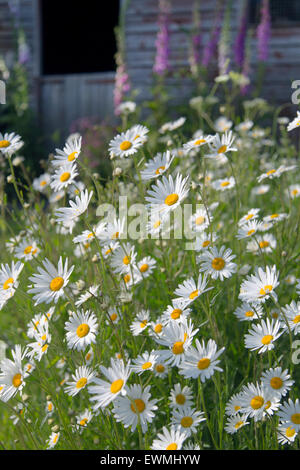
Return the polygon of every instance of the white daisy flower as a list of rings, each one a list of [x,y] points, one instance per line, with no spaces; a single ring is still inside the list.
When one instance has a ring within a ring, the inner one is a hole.
[[[223,347],[217,352],[217,346],[214,340],[210,339],[206,346],[203,340],[201,344],[197,338],[196,340],[196,348],[192,346],[187,352],[184,359],[180,365],[179,373],[187,378],[191,378],[195,379],[199,377],[203,383],[213,375],[215,371],[224,371],[217,365],[221,361],[217,359],[223,352],[226,349]]]
[[[84,412],[80,413],[76,419],[77,423],[76,430],[81,434],[85,427],[86,428],[88,424],[92,419],[93,417],[94,416],[90,410],[86,409]]]
[[[122,239],[125,234],[125,218],[114,218],[113,220],[108,222],[104,230],[100,233],[99,234],[99,238],[100,242],[104,245],[111,245],[111,243],[116,243],[116,240]]]
[[[259,215],[260,209],[258,208],[252,208],[239,220],[238,225],[241,226],[246,223],[247,223],[252,220],[258,218],[258,213]]]
[[[149,129],[145,126],[138,124],[139,125],[134,125],[130,130],[134,133],[135,137],[133,138],[138,139],[143,143],[144,143],[148,140],[148,136],[147,135],[149,131]]]
[[[202,232],[198,232],[196,236],[196,238],[193,247],[194,250],[200,252],[198,251],[207,250],[218,238],[218,237],[215,232],[210,233]]]
[[[78,174],[77,168],[76,164],[68,163],[66,163],[61,166],[57,167],[54,174],[51,177],[50,187],[56,192],[60,191],[64,189],[71,184],[74,183],[74,180]]]
[[[0,399],[5,402],[12,398],[16,393],[21,391],[25,385],[24,376],[25,378],[24,370],[22,362],[27,353],[27,347],[24,351],[20,345],[16,345],[14,349],[11,351],[12,355],[12,360],[7,358],[2,359],[0,366]]]
[[[193,402],[193,396],[191,387],[187,386],[181,386],[178,382],[171,391],[170,398],[170,405],[172,409],[177,408],[181,408],[185,406],[192,406]]]
[[[43,193],[50,183],[51,177],[49,173],[45,173],[34,179],[33,182],[33,189],[42,193]]]
[[[156,266],[156,260],[149,256],[147,256],[138,261],[137,263],[137,267],[141,274],[143,278],[146,278],[151,275],[154,270]]]
[[[226,415],[233,416],[237,415],[240,411],[241,407],[241,401],[242,393],[240,392],[235,394],[230,398],[230,399],[226,405],[225,411]]]
[[[180,427],[171,426],[170,431],[164,426],[162,430],[162,433],[158,433],[157,439],[154,440],[151,447],[152,450],[181,450],[184,441],[187,437],[187,433],[180,431]]]
[[[206,154],[205,157],[214,158],[218,157],[223,156],[228,152],[233,151],[237,151],[236,147],[232,147],[233,141],[234,143],[235,138],[233,135],[232,131],[227,132],[226,130],[221,136],[218,134],[215,135],[208,145],[209,145],[210,153]]]
[[[137,255],[134,246],[129,243],[124,243],[114,250],[110,259],[110,263],[113,269],[116,273],[124,274],[130,272],[132,268],[135,263],[135,260]]]
[[[157,362],[155,365],[153,370],[154,374],[155,377],[164,378],[168,375],[169,370],[168,366],[162,359],[159,354],[159,357]]]
[[[281,445],[288,444],[292,444],[295,440],[298,434],[295,429],[295,428],[286,424],[280,424],[278,427],[277,433],[277,437],[278,443],[283,444]]]
[[[284,402],[281,406],[278,412],[278,416],[279,416],[281,422],[288,426],[292,427],[297,433],[300,429],[300,405],[298,397],[294,403],[289,397],[288,401]]]
[[[236,272],[237,265],[231,261],[236,257],[232,253],[231,249],[222,246],[219,251],[216,247],[210,248],[201,254],[197,258],[197,262],[201,263],[200,272],[205,272],[205,275],[210,275],[214,279],[220,278],[221,282],[225,278],[229,278],[232,274]]]
[[[154,339],[157,343],[167,347],[169,349],[164,349],[159,352],[161,359],[167,364],[171,366],[179,366],[183,360],[185,362],[185,357],[191,345],[193,338],[198,331],[198,329],[194,329],[194,327],[191,321],[181,323],[173,322],[168,324],[164,329],[163,334],[159,337]]]
[[[148,206],[151,211],[156,214],[162,215],[177,208],[180,204],[187,196],[189,191],[188,186],[188,177],[184,178],[181,174],[177,174],[175,182],[170,174],[168,178],[164,176],[156,184],[151,186],[151,190],[147,191],[146,201],[148,202]]]
[[[92,285],[82,294],[80,295],[78,299],[75,303],[75,306],[78,307],[90,299],[95,297],[101,295],[100,286],[98,285]]]
[[[262,222],[256,219],[247,222],[240,226],[240,227],[236,236],[239,240],[246,238],[248,238],[254,236],[260,229],[262,225]]]
[[[153,159],[147,162],[145,168],[140,172],[142,180],[146,181],[158,177],[164,173],[168,170],[174,158],[174,155],[171,155],[170,151],[167,151],[163,153],[158,153]]]
[[[288,216],[289,215],[285,213],[277,214],[279,213],[274,213],[272,214],[267,216],[263,218],[263,222],[267,224],[272,223],[270,224],[274,224],[281,221],[286,219]]]
[[[10,156],[14,153],[18,151],[24,144],[24,143],[19,135],[14,133],[14,132],[10,133],[6,133],[2,134],[0,131],[0,151],[5,155]]]
[[[71,163],[75,161],[79,156],[81,151],[82,137],[80,136],[67,141],[63,149],[64,150],[57,149],[53,159],[51,163],[54,167],[61,166],[62,166],[66,163]]]
[[[172,305],[168,305],[162,316],[162,320],[164,324],[169,324],[169,323],[174,321],[179,323],[186,322],[192,310],[188,308],[180,301],[172,300]]]
[[[176,120],[171,122],[168,122],[164,124],[160,127],[159,132],[163,134],[168,131],[172,131],[177,129],[183,125],[185,123],[186,119],[185,117],[181,117]]]
[[[131,373],[130,363],[128,362],[125,367],[123,360],[117,360],[111,359],[111,367],[107,368],[103,366],[99,366],[101,371],[107,380],[103,380],[96,377],[94,380],[95,385],[89,385],[88,390],[92,396],[90,400],[95,402],[94,409],[96,411],[99,407],[104,408],[110,403],[117,398],[119,394],[126,395],[125,385]]]
[[[241,392],[240,399],[241,406],[240,413],[247,415],[251,418],[254,418],[255,422],[262,420],[263,417],[266,416],[266,412],[265,408],[269,399],[270,399],[270,395],[266,389],[258,384],[250,383],[244,386]]]
[[[202,275],[201,272],[198,277],[197,284],[192,277],[186,280],[175,289],[174,295],[178,297],[173,301],[181,304],[185,308],[191,303],[196,300],[199,296],[208,291],[212,289],[212,287],[207,288],[207,274]]]
[[[253,126],[254,122],[250,120],[246,120],[235,126],[235,130],[239,132],[244,133],[251,129]]]
[[[55,447],[58,441],[60,436],[60,432],[52,432],[47,442],[47,449],[51,449]]]
[[[67,342],[70,349],[83,350],[88,346],[96,342],[96,336],[98,328],[98,323],[97,318],[94,313],[93,313],[88,310],[86,312],[82,311],[78,312],[72,314],[69,320],[65,324]]]
[[[66,226],[76,219],[86,211],[88,207],[91,198],[93,194],[92,190],[89,194],[88,190],[86,190],[81,192],[79,196],[76,196],[75,201],[70,200],[69,203],[70,207],[66,207],[60,208],[55,211],[56,220],[63,223]]]
[[[206,135],[200,134],[202,135],[199,135],[195,138],[189,141],[183,145],[184,150],[187,152],[191,151],[192,150],[199,150],[202,146],[207,144],[211,142],[213,140],[213,136],[209,135],[204,136]]]
[[[149,326],[150,314],[149,310],[145,310],[143,308],[136,316],[135,320],[131,323],[130,328],[131,331],[134,337],[138,335],[142,332]]]
[[[19,261],[16,263],[13,261],[11,265],[5,264],[1,264],[0,269],[0,304],[4,306],[8,299],[12,297],[18,287],[19,283],[18,278],[24,266],[24,264]]]
[[[175,409],[173,409],[171,423],[176,426],[179,426],[180,431],[185,432],[188,437],[195,433],[197,433],[197,429],[200,423],[201,422],[206,420],[204,413],[196,410],[196,409],[189,406],[186,406]]]
[[[262,320],[260,324],[253,325],[245,336],[245,347],[252,351],[257,350],[259,354],[263,353],[270,350],[274,348],[274,342],[280,337],[283,332],[279,332],[281,326],[279,321],[269,320],[267,317],[266,321]]]
[[[262,373],[261,380],[264,387],[272,394],[280,398],[286,395],[291,388],[295,381],[289,379],[292,377],[289,374],[287,369],[283,370],[280,366],[275,368],[271,368],[266,371]]]
[[[80,366],[79,368],[75,370],[75,372],[72,376],[72,381],[70,381],[66,383],[65,392],[66,393],[71,396],[75,396],[76,395],[91,382],[92,382],[95,375],[95,371],[94,371],[90,368],[86,366]]]
[[[229,417],[224,428],[226,432],[230,434],[234,434],[242,427],[250,423],[248,422],[247,421],[247,415],[243,415],[237,414],[234,416]]]
[[[40,251],[40,249],[38,246],[37,241],[33,240],[24,239],[16,248],[15,252],[15,256],[19,259],[24,259],[25,261],[29,261],[36,257]]]
[[[131,427],[131,432],[134,432],[139,422],[143,433],[147,432],[148,428],[148,423],[152,422],[155,415],[155,411],[158,409],[156,405],[157,401],[156,399],[151,399],[150,386],[145,386],[144,391],[140,385],[135,384],[126,388],[127,395],[124,397],[119,396],[114,402],[113,414],[117,422],[122,422],[125,428]]]
[[[117,156],[121,158],[129,156],[135,154],[138,150],[143,144],[143,140],[137,138],[137,134],[135,129],[130,129],[125,132],[123,132],[112,139],[109,144],[109,152],[115,156]]]
[[[289,326],[289,328],[295,335],[299,334],[300,330],[300,301],[296,302],[292,300],[291,304],[285,306],[282,310],[285,316]],[[288,330],[288,327],[285,320],[282,317],[281,326],[284,330]]]
[[[286,193],[288,196],[289,194],[292,199],[298,198],[300,195],[300,184],[292,184],[294,185],[290,185],[286,190]]]
[[[152,371],[158,357],[154,350],[150,352],[145,352],[141,355],[134,359],[131,367],[132,371],[140,375],[146,371]]]
[[[198,233],[204,232],[203,231],[208,228],[208,227],[211,223],[213,219],[213,217],[205,208],[201,208],[196,211],[196,213],[192,215],[189,221],[190,226],[193,231]]]
[[[265,194],[269,191],[270,187],[269,185],[260,185],[253,188],[252,187],[251,194],[255,196],[256,195],[261,195]]]
[[[248,251],[252,253],[257,253],[261,251],[264,253],[269,253],[273,251],[276,247],[277,243],[275,237],[271,234],[267,234],[263,235],[257,235],[255,240],[252,240],[248,242],[247,247],[247,251]]]
[[[241,306],[239,307],[233,312],[236,317],[241,321],[251,321],[259,319],[263,314],[264,313],[261,305],[259,304],[250,304],[247,302],[243,302]]]
[[[69,278],[74,269],[73,265],[68,271],[68,259],[65,260],[65,264],[63,265],[62,257],[60,257],[57,268],[46,258],[42,262],[45,269],[38,267],[38,274],[35,274],[28,279],[33,283],[34,287],[30,288],[27,292],[35,294],[33,297],[36,305],[43,302],[48,303],[52,302],[57,303],[60,297],[64,295],[64,289],[69,282]]]
[[[289,123],[287,127],[287,131],[290,131],[300,126],[300,111],[297,111],[297,116]]]
[[[107,316],[110,318],[106,320],[106,324],[110,326],[113,322],[113,324],[117,324],[120,320],[121,316],[119,312],[118,308],[114,307],[109,307],[108,309]]]
[[[233,188],[235,185],[235,180],[232,176],[228,178],[225,178],[216,180],[211,183],[212,188],[213,188],[218,191],[222,191]]]
[[[279,284],[278,280],[279,274],[276,269],[275,264],[270,268],[268,265],[265,272],[262,268],[256,268],[255,275],[248,275],[245,281],[243,281],[240,289],[239,298],[244,301],[252,303],[258,303],[265,302],[271,295],[277,301],[277,296],[274,290]]]

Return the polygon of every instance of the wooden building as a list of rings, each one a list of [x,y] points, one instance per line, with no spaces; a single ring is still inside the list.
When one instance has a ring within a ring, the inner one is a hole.
[[[9,60],[14,46],[14,32],[11,19],[13,6],[18,21],[25,33],[31,56],[27,64],[33,105],[37,111],[41,126],[49,133],[58,128],[66,135],[75,119],[91,116],[101,119],[113,116],[113,95],[115,72],[114,56],[116,49],[113,27],[118,23],[120,4],[128,4],[125,16],[125,46],[127,67],[133,88],[139,90],[138,100],[150,98],[153,79],[153,66],[156,50],[155,42],[158,29],[157,21],[159,0],[111,0],[107,2],[100,0],[71,0],[0,0],[0,55]],[[272,29],[263,92],[266,98],[282,103],[291,101],[291,82],[300,78],[300,0],[269,0],[272,16]],[[195,0],[171,0],[170,33],[170,57],[173,71],[188,67],[189,44]],[[199,0],[201,43],[204,47],[208,40],[215,20],[217,0]],[[261,0],[248,0],[251,15],[249,27],[253,32],[251,42],[251,71],[255,73],[257,62],[256,18],[260,10]],[[244,5],[244,0],[231,0],[230,29],[231,49],[237,34]],[[180,79],[170,76],[167,81],[177,99],[186,99],[191,94],[191,83],[189,79]],[[211,66],[217,70],[217,56]]]

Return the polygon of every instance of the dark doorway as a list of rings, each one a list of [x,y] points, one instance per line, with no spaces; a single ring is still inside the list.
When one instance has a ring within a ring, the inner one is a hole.
[[[115,70],[114,56],[116,52],[116,45],[114,29],[118,24],[119,16],[119,0],[102,1],[98,0],[74,0],[70,1],[54,0],[40,0],[41,16],[41,71],[43,75],[64,74],[74,74],[100,72]]]

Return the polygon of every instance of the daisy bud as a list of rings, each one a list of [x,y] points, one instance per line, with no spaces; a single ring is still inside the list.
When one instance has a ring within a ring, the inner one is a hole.
[[[51,395],[47,395],[46,398],[47,401],[51,401]]]
[[[287,253],[286,251],[282,251],[281,255],[284,257],[288,254]]]
[[[49,425],[53,424],[54,420],[55,419],[49,418],[47,422],[48,422],[48,426]]]
[[[8,183],[12,183],[13,181],[13,175],[8,175],[7,177],[7,181]]]
[[[120,167],[116,167],[113,171],[113,176],[120,176],[122,173],[122,169]]]
[[[99,179],[100,176],[99,173],[93,173],[93,177],[96,179]]]
[[[94,263],[98,262],[98,256],[96,255],[95,254],[92,258],[92,262]]]
[[[85,282],[84,281],[80,279],[81,280],[76,281],[76,283],[75,283],[78,290],[82,290],[85,286]]]
[[[25,394],[24,394],[22,396],[22,400],[24,403],[27,399],[28,401],[29,395]]]
[[[191,187],[194,191],[197,187],[197,184],[194,182],[191,183]]]
[[[111,160],[115,158],[115,154],[112,152],[110,152],[110,158]]]
[[[167,146],[172,146],[173,143],[171,139],[170,138],[167,142]]]
[[[55,219],[51,218],[50,219],[50,223],[52,226],[55,225]]]
[[[224,113],[226,108],[224,107],[226,106],[220,106],[220,113],[223,114]]]
[[[51,430],[53,432],[58,432],[59,431],[59,427],[60,426],[56,425],[52,427]]]
[[[14,166],[18,166],[24,161],[24,157],[18,156],[16,157],[12,160],[13,167]]]
[[[30,206],[30,204],[28,203],[24,203],[24,208],[29,208]]]

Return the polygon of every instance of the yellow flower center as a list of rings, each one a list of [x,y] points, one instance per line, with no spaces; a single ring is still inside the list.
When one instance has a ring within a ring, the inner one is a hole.
[[[108,249],[105,253],[105,255],[107,255],[111,253],[112,251],[112,249]]]
[[[8,290],[11,286],[11,285],[14,281],[15,280],[11,277],[9,278],[4,282],[3,287],[4,290]]]
[[[111,393],[115,394],[119,392],[123,386],[124,385],[124,381],[122,379],[118,379],[112,383],[110,388],[111,392]]]
[[[273,214],[270,216],[272,219],[277,218],[280,216],[278,214]]]
[[[263,406],[264,402],[264,398],[260,396],[256,396],[254,397],[253,397],[250,403],[251,407],[255,410],[257,410],[261,408]]]
[[[202,225],[205,221],[205,217],[201,216],[200,216],[196,218],[195,221],[196,225]]]
[[[81,338],[86,336],[89,333],[90,329],[90,328],[88,324],[83,323],[78,326],[76,332],[77,336]]]
[[[171,318],[175,320],[179,318],[180,318],[181,314],[182,314],[182,310],[178,308],[177,308],[173,310],[171,314]]]
[[[144,370],[148,370],[147,369],[151,368],[152,364],[151,362],[146,362],[142,365],[142,369]]]
[[[119,238],[119,232],[115,232],[111,237],[111,239],[115,239]]]
[[[204,248],[210,245],[210,241],[208,239],[206,242],[205,240],[202,244],[202,248],[203,246]]]
[[[57,277],[53,279],[52,280],[50,283],[50,289],[53,291],[57,291],[61,289],[64,284],[64,279],[61,277]]]
[[[43,187],[48,183],[44,180],[40,182],[40,186]]]
[[[291,421],[295,424],[299,425],[300,423],[300,413],[296,413],[291,416]]]
[[[293,189],[291,193],[294,197],[295,196],[300,192],[296,189],[295,189],[294,190]]]
[[[48,350],[49,345],[47,344],[45,344],[41,349],[41,350],[43,353],[46,352],[47,348]]]
[[[251,213],[249,214],[245,217],[245,220],[251,220],[249,219],[253,218],[254,214]]]
[[[199,294],[199,290],[196,290],[192,292],[189,296],[190,299],[192,300],[196,298],[196,296],[197,298]]]
[[[193,418],[189,416],[185,417],[184,416],[181,420],[181,426],[185,428],[188,428],[192,426],[193,422]]]
[[[264,288],[261,288],[259,293],[260,293],[261,296],[263,296],[267,294],[272,291],[273,287],[272,285],[265,285]]]
[[[273,339],[273,336],[271,335],[266,335],[261,339],[261,343],[264,345],[266,345],[270,344]]]
[[[0,143],[0,148],[6,148],[10,146],[12,144],[7,140],[1,140]]]
[[[263,241],[259,242],[260,249],[261,248],[266,248],[271,244],[267,241]]]
[[[229,181],[225,181],[221,183],[221,187],[226,187],[231,183]]]
[[[173,205],[178,201],[179,197],[176,193],[175,193],[168,195],[165,200],[165,204],[169,206],[172,206]]]
[[[165,170],[165,166],[161,166],[157,168],[155,172],[155,174],[159,175],[161,172]]]
[[[236,411],[240,410],[241,407],[237,405],[235,406],[234,407],[235,412]]]
[[[218,257],[213,259],[211,264],[213,269],[218,270],[218,271],[223,269],[225,265],[225,262],[223,258]]]
[[[60,177],[60,181],[63,182],[64,182],[68,181],[71,175],[69,172],[64,172]]]
[[[250,236],[254,233],[256,232],[254,231],[256,230],[252,229],[248,231],[247,235]]]
[[[112,320],[114,322],[117,318],[118,317],[116,313],[114,313],[110,315],[111,322]]]
[[[289,427],[286,430],[286,437],[288,437],[289,438],[294,436],[296,432],[293,428]]]
[[[123,151],[125,151],[131,148],[132,147],[132,143],[129,141],[123,141],[120,145],[120,149]]]
[[[131,406],[131,410],[135,413],[142,413],[145,409],[146,406],[143,400],[141,399],[135,399],[134,402],[134,406],[132,402]]]
[[[53,404],[52,403],[48,403],[48,408],[47,406],[48,410],[48,411],[52,411],[53,407]]]
[[[252,311],[248,311],[246,312],[245,313],[245,317],[253,317],[254,316],[254,312]]]
[[[130,256],[128,256],[126,255],[123,259],[123,264],[128,265],[129,265],[131,260]]]
[[[12,382],[13,386],[17,388],[22,384],[22,380],[21,375],[22,374],[19,373],[15,374],[12,380]]]
[[[166,450],[177,450],[178,447],[176,443],[173,443],[169,444],[166,448]]]
[[[32,246],[27,246],[24,250],[24,254],[30,254],[32,249]]]
[[[59,436],[58,435],[57,433],[53,439],[53,440],[54,445],[57,441]]]
[[[238,429],[245,423],[243,421],[239,421],[233,426],[237,429]]]
[[[270,384],[272,388],[277,390],[281,388],[283,384],[283,382],[281,378],[279,377],[274,377],[270,380]]]
[[[89,418],[84,418],[78,423],[82,426],[86,426],[88,419]]]
[[[183,346],[184,344],[184,342],[182,341],[178,341],[173,344],[172,352],[176,355],[183,354],[184,350]]]
[[[227,148],[227,147],[226,145],[222,145],[218,150],[219,151],[216,153],[221,154],[225,152],[226,152]]]
[[[129,282],[131,278],[130,274],[126,274],[123,278],[124,282],[127,283]]]
[[[186,398],[183,394],[179,393],[180,394],[176,395],[176,403],[180,405],[184,405],[185,401],[186,403]]]
[[[140,325],[141,328],[145,328],[147,324],[147,320],[145,320],[141,322]]]
[[[163,327],[162,324],[157,324],[154,328],[155,333],[161,333]]]
[[[298,323],[300,322],[300,314],[298,315],[293,319],[293,323],[297,324]]]
[[[87,378],[83,377],[84,378],[79,379],[76,384],[76,388],[79,389],[83,388],[87,383]]]
[[[75,151],[73,152],[70,154],[69,153],[68,160],[69,161],[71,162],[74,161],[78,152]]]
[[[199,370],[203,370],[208,368],[211,362],[209,358],[203,358],[199,360],[197,366]]]
[[[205,139],[199,139],[195,141],[194,144],[196,146],[200,145],[207,142],[206,141]]]
[[[163,373],[165,371],[165,367],[161,364],[156,365],[156,368],[155,368],[158,373]]]
[[[275,171],[277,170],[274,169],[270,170],[266,173],[268,176],[274,173],[275,173]]]
[[[141,265],[139,269],[141,270],[139,271],[143,273],[145,272],[149,269],[149,265],[146,263],[142,265]]]

